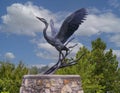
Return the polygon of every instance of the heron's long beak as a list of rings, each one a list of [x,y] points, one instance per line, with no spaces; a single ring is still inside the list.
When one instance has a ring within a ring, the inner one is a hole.
[[[36,16],[37,19],[41,20],[41,18]]]
[[[47,24],[48,25],[47,21],[43,18],[38,17],[36,16],[37,19],[41,21],[46,25]]]

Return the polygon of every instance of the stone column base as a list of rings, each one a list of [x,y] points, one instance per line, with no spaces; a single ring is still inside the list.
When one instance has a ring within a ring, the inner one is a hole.
[[[20,89],[20,93],[83,93],[82,86],[81,87],[82,82],[81,84],[80,76],[78,75],[26,75],[23,77],[22,84],[22,85]]]

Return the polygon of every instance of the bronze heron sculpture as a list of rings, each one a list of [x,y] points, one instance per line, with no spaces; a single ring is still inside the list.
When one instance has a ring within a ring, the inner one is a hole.
[[[59,53],[59,59],[57,63],[58,64],[56,64],[43,74],[49,74],[57,70],[57,69],[62,67],[62,63],[65,58],[69,53],[70,48],[72,48],[77,45],[75,45],[71,47],[67,47],[67,44],[72,40],[71,38],[68,42],[68,40],[72,35],[78,28],[81,23],[83,23],[83,20],[85,20],[87,13],[86,9],[84,8],[82,8],[78,10],[73,13],[66,18],[62,24],[62,26],[61,26],[59,31],[58,32],[57,34],[54,27],[54,23],[51,19],[50,24],[51,28],[52,36],[48,36],[46,32],[48,27],[48,25],[47,21],[43,18],[37,17],[37,19],[38,19],[44,23],[45,25],[45,29],[44,27],[43,33],[44,37],[48,43],[55,47]],[[63,55],[63,51],[66,51],[65,55],[64,53]]]

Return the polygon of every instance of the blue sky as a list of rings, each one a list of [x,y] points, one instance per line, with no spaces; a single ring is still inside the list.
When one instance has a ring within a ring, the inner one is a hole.
[[[110,49],[111,48],[113,49],[113,53],[116,54],[119,61],[120,63],[120,25],[119,27],[120,21],[120,1],[118,0],[75,0],[77,1],[71,0],[50,0],[52,1],[44,0],[28,0],[30,1],[24,0],[0,0],[0,60],[8,60],[16,64],[21,60],[27,65],[35,65],[55,63],[57,59],[57,55],[58,55],[57,51],[47,43],[43,37],[42,33],[43,27],[44,29],[44,24],[37,20],[35,17],[36,16],[42,17],[48,20],[52,19],[54,20],[56,29],[59,29],[64,19],[71,13],[79,9],[85,7],[88,11],[88,15],[86,20],[72,36],[76,38],[69,44],[71,45],[77,43],[78,43],[78,46],[73,50],[72,55],[75,55],[76,51],[82,46],[86,46],[89,49],[91,49],[91,41],[94,40],[99,37],[107,44],[107,48],[106,51]],[[48,33],[50,36],[50,28],[48,28]]]

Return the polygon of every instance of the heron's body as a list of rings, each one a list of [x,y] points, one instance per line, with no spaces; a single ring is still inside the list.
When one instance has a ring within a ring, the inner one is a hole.
[[[68,51],[68,49],[58,38],[54,37],[48,36],[46,32],[48,27],[48,23],[46,21],[45,25],[46,23],[46,26],[43,31],[44,38],[45,38],[47,42],[53,46],[60,52],[61,50],[65,50]]]
[[[56,48],[59,52],[63,50],[69,51],[67,50],[69,50],[60,40],[56,38],[57,39],[49,37],[49,41],[48,39],[46,39],[48,43],[49,43]]]

